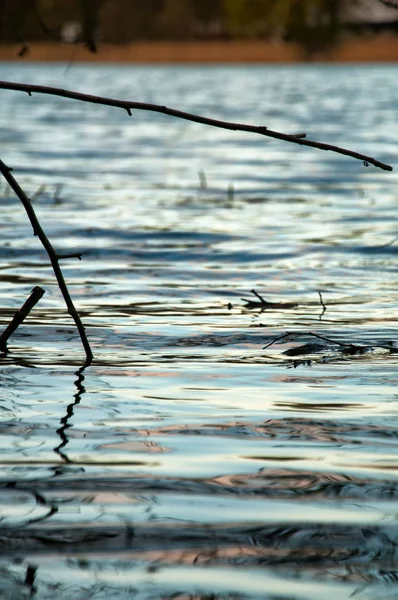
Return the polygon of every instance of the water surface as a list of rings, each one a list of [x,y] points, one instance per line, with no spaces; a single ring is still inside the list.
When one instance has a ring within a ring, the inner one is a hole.
[[[85,323],[95,356],[94,364],[84,370],[84,354],[44,253],[28,222],[22,206],[3,182],[0,189],[1,323],[2,329],[36,284],[47,292],[10,344],[10,353],[0,361],[0,595],[5,598],[75,599],[239,598],[285,600],[352,598],[367,600],[395,598],[398,561],[398,436],[397,355],[389,351],[397,339],[397,247],[397,171],[387,173],[348,158],[246,134],[223,131],[150,113],[125,111],[50,97],[3,91],[0,114],[2,158],[31,197],[43,227],[59,253],[83,252],[83,260],[69,259],[61,263],[73,297]],[[308,137],[363,152],[395,166],[398,106],[396,66],[194,67],[130,67],[74,65],[23,65],[1,64],[0,79],[51,85],[118,98],[154,102],[220,119],[259,124],[288,133],[307,132]],[[253,288],[273,305],[265,310],[247,308],[241,297],[255,300]],[[263,346],[289,331],[301,334],[284,338],[263,351]],[[346,353],[342,344],[360,345],[364,352]]]

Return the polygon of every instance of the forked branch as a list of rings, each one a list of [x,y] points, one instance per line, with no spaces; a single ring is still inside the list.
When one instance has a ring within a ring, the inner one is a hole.
[[[66,257],[58,254],[48,239],[38,220],[30,199],[25,193],[12,174],[11,169],[0,159],[0,171],[12,189],[23,205],[27,214],[33,229],[34,235],[38,237],[49,257],[57,282],[66,304],[69,313],[76,325],[86,354],[86,365],[90,364],[93,358],[91,348],[86,335],[85,329],[74,305],[68,289],[61,269],[59,265],[59,260]]]
[[[111,98],[82,93],[49,86],[0,81],[0,89],[22,91],[29,94],[36,93],[62,97],[100,105],[110,106],[123,109],[131,116],[133,110],[142,110],[160,113],[185,120],[229,130],[249,132],[304,146],[307,146],[348,156],[363,162],[365,166],[372,164],[376,167],[388,171],[394,170],[391,166],[374,158],[342,147],[306,139],[306,135],[302,133],[294,134],[287,134],[271,130],[264,126],[257,126],[230,122],[209,118],[160,105],[141,102],[119,100]]]

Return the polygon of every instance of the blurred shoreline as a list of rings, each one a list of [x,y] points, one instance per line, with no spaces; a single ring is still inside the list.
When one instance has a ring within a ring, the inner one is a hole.
[[[17,55],[25,45],[19,44],[0,45],[0,61],[39,62],[103,62],[144,64],[149,63],[187,64],[198,63],[287,63],[312,62],[398,62],[398,36],[385,36],[353,38],[344,41],[330,51],[312,55],[308,57],[298,45],[278,42],[260,41],[218,41],[166,42],[136,42],[125,45],[100,44],[97,53],[91,53],[80,45],[72,45],[57,43],[34,43],[26,45],[28,49],[23,57]]]

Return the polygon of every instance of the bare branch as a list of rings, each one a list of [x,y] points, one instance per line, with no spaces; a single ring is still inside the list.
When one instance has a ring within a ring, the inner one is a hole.
[[[256,126],[225,121],[209,118],[160,105],[142,102],[126,101],[76,92],[54,87],[3,81],[0,81],[0,89],[22,91],[29,94],[38,93],[73,99],[89,103],[115,107],[126,111],[130,115],[132,110],[142,110],[160,113],[185,120],[228,130],[249,132],[304,146],[311,147],[326,151],[330,151],[357,159],[362,161],[365,166],[371,164],[383,170],[392,171],[393,167],[369,156],[337,146],[306,139],[302,133],[296,134],[286,134],[268,129],[266,126]]]
[[[320,299],[320,303],[322,307],[322,311],[320,315],[319,316],[319,320],[323,320],[322,319],[323,316],[327,310],[327,308],[325,304],[324,303],[322,294],[319,290],[318,293]]]
[[[60,260],[72,258],[78,258],[81,262],[82,258],[82,253],[80,252],[74,252],[76,253],[62,254],[57,254],[58,261],[59,260]]]
[[[12,189],[23,205],[33,228],[34,235],[38,237],[49,257],[57,282],[66,304],[68,311],[75,323],[79,333],[86,355],[86,364],[88,364],[93,360],[93,355],[86,334],[84,327],[73,303],[62,272],[59,263],[59,257],[46,235],[39,222],[30,200],[18,183],[12,174],[10,168],[6,166],[4,162],[0,159],[0,171]]]
[[[33,308],[45,293],[45,290],[38,286],[36,286],[32,291],[30,295],[21,308],[16,312],[11,321],[4,331],[0,336],[0,352],[7,352],[7,344],[8,340],[11,336],[22,323],[29,314]]]

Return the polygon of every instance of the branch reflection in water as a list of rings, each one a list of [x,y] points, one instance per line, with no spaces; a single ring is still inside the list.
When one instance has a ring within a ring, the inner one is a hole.
[[[63,450],[69,442],[67,435],[67,431],[72,425],[70,421],[74,415],[74,410],[76,406],[80,404],[82,396],[86,391],[86,389],[83,383],[85,379],[84,372],[88,364],[86,363],[75,372],[77,379],[73,382],[77,390],[73,397],[75,399],[67,406],[66,413],[60,420],[61,427],[56,430],[56,434],[60,437],[61,442],[54,450],[62,459],[64,462],[69,463],[73,462]]]

